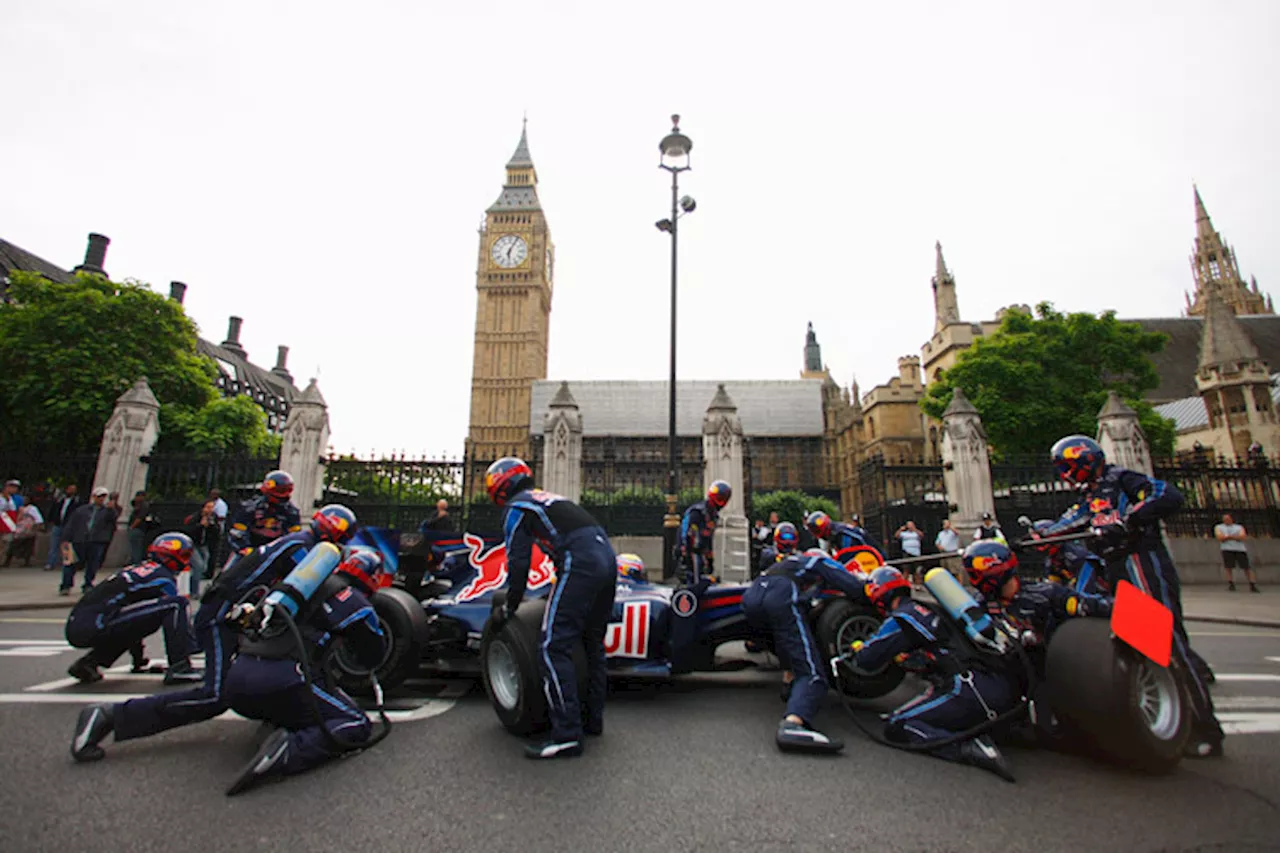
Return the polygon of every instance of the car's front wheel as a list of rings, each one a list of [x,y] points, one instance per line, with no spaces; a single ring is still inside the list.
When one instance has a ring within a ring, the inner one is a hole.
[[[844,599],[837,599],[828,604],[817,619],[815,633],[827,660],[847,653],[854,641],[866,641],[876,633],[882,621],[875,609],[869,604],[857,603]],[[870,699],[882,697],[897,688],[905,676],[905,672],[898,666],[890,665],[880,672],[864,675],[854,673],[846,667],[842,667],[838,687],[847,695],[855,698]]]

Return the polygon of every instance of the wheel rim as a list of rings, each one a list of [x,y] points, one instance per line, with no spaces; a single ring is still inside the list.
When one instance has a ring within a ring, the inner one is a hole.
[[[1180,729],[1182,711],[1176,683],[1170,670],[1143,659],[1140,663],[1136,677],[1138,707],[1144,722],[1152,735],[1161,740],[1171,740]]]
[[[849,649],[855,640],[867,641],[876,633],[880,626],[880,621],[873,617],[865,614],[855,614],[841,623],[836,632],[836,642],[837,650],[841,651]]]
[[[490,643],[487,656],[487,666],[488,680],[491,692],[496,701],[506,710],[515,710],[519,704],[521,691],[519,671],[513,654],[509,646],[501,640],[495,640]]]
[[[340,671],[346,675],[363,678],[368,676],[369,670],[359,665],[354,656],[345,643],[340,643],[334,656],[335,663]],[[373,672],[380,672],[391,657],[394,643],[390,627],[384,618],[378,616],[379,627],[385,637],[393,640],[385,644],[383,654]]]

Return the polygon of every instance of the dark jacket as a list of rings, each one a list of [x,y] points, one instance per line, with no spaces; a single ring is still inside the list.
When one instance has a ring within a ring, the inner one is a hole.
[[[84,505],[84,500],[77,494],[73,497],[64,497],[54,502],[50,507],[46,519],[52,526],[65,527],[76,509]]]
[[[194,546],[212,549],[218,543],[221,533],[221,528],[217,521],[216,516],[211,516],[209,525],[200,524],[201,513],[197,512],[187,516],[184,520],[182,531],[192,539]]]
[[[455,527],[450,514],[446,512],[445,516],[434,516],[430,519],[422,524],[420,530],[454,531]]]
[[[118,518],[117,513],[110,507],[105,505],[99,508],[90,503],[81,506],[74,511],[70,517],[63,535],[65,541],[77,543],[109,544],[113,538]],[[90,520],[94,520],[90,530]],[[97,509],[96,519],[93,517]]]

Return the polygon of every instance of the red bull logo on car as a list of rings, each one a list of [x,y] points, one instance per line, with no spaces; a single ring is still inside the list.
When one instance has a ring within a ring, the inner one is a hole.
[[[606,656],[647,659],[650,628],[650,603],[646,601],[628,602],[624,605],[622,622],[612,622],[607,627],[604,641]]]
[[[455,601],[460,603],[472,600],[506,585],[508,575],[506,560],[505,544],[501,542],[486,550],[483,538],[467,532],[462,538],[468,549],[467,560],[477,575],[455,596]],[[528,590],[536,590],[553,582],[555,578],[554,562],[535,544],[532,549],[531,564],[527,585]]]

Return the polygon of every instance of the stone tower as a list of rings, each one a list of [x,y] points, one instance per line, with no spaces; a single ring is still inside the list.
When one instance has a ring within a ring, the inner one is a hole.
[[[527,459],[529,452],[531,392],[532,382],[547,376],[549,321],[553,289],[554,251],[547,222],[536,192],[537,176],[530,154],[525,126],[515,151],[506,166],[506,179],[499,198],[488,210],[480,233],[477,272],[477,306],[467,458],[472,468],[472,482],[478,484],[489,461],[512,454]]]
[[[935,242],[936,258],[936,270],[932,281],[935,309],[935,333],[949,325],[960,321],[955,281],[946,266],[940,243]]]
[[[1247,333],[1230,308],[1217,292],[1210,292],[1205,299],[1205,313],[1196,383],[1209,417],[1209,444],[1222,456],[1245,459],[1252,443],[1258,442],[1269,457],[1280,451],[1280,431],[1271,397],[1270,370]]]
[[[809,321],[806,336],[806,341],[804,351],[804,368],[801,374],[801,378],[814,378],[821,379],[828,376],[822,362],[820,345],[817,341],[812,322]]]
[[[1259,292],[1256,279],[1252,280],[1252,287],[1246,285],[1240,274],[1235,252],[1214,229],[1197,189],[1193,186],[1197,235],[1195,241],[1195,252],[1190,259],[1195,285],[1194,298],[1187,296],[1187,314],[1194,316],[1206,315],[1209,295],[1216,293],[1231,312],[1236,315],[1274,313],[1270,297],[1265,297]]]

